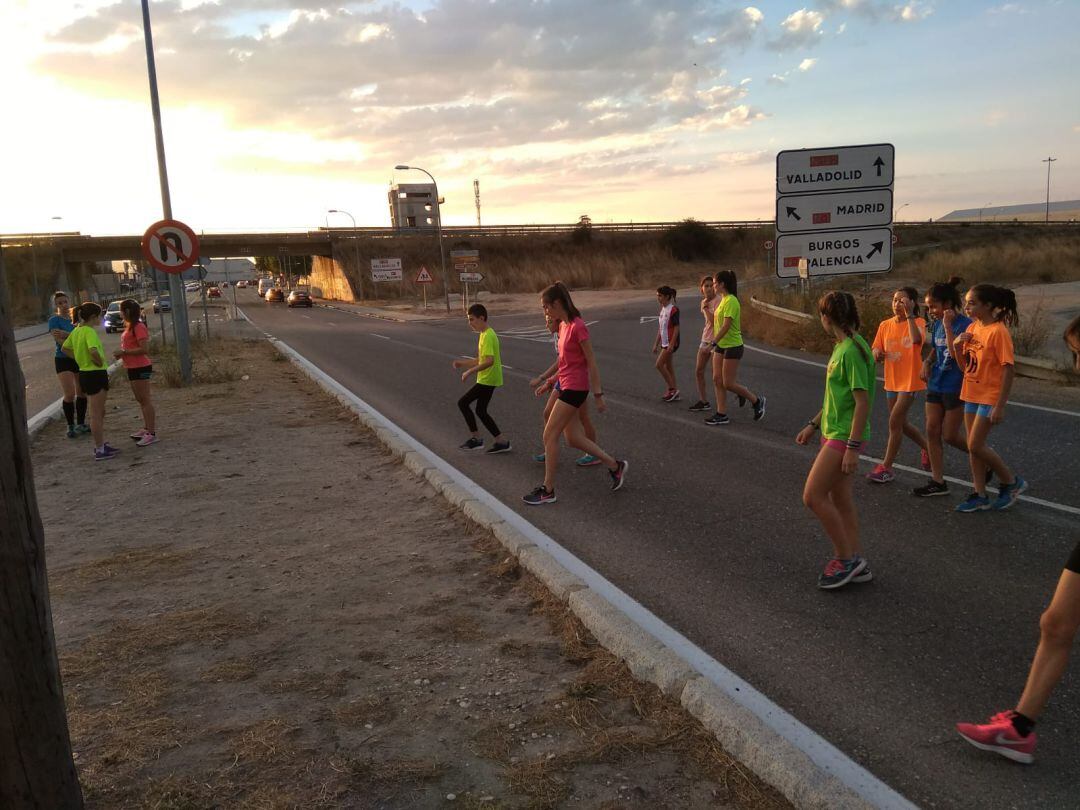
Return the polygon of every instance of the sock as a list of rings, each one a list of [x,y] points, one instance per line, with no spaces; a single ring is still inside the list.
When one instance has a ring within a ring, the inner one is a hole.
[[[87,409],[88,402],[86,396],[76,398],[75,403],[77,418],[78,425],[84,425]]]
[[[1035,725],[1035,721],[1018,712],[1014,711],[1012,715],[1011,720],[1014,730],[1021,736],[1026,737],[1031,733]]]
[[[75,416],[75,402],[62,401],[62,408],[68,426],[73,428]]]

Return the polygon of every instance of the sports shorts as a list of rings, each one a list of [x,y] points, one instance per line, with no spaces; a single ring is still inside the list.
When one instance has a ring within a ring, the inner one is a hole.
[[[951,411],[958,408],[964,404],[960,398],[959,392],[943,392],[933,391],[928,389],[926,392],[926,402],[929,404],[941,405],[945,411]]]
[[[580,408],[585,402],[589,394],[589,390],[570,390],[564,389],[560,391],[559,400],[575,408]]]
[[[722,348],[718,346],[714,349],[714,352],[722,357],[726,360],[734,360],[741,359],[744,354],[744,348],[743,344],[738,346]]]
[[[1080,574],[1080,543],[1079,541],[1070,556],[1066,565],[1066,569],[1075,573]]]
[[[105,370],[79,371],[79,384],[84,394],[89,395],[94,395],[103,391],[109,390],[109,373]]]
[[[989,418],[991,414],[993,407],[992,405],[964,402],[964,410],[965,414],[974,414],[982,417]]]
[[[149,364],[145,366],[130,368],[127,369],[127,374],[129,381],[151,380],[153,370],[152,365]]]
[[[72,358],[66,356],[62,357],[54,357],[54,363],[55,371],[57,374],[65,372],[79,373],[79,368],[77,362]]]
[[[909,394],[913,399],[917,397],[917,395],[922,389],[919,391],[902,391],[902,392],[887,390],[886,388],[885,393],[888,399],[895,399],[900,393]]]
[[[842,455],[847,451],[847,441],[840,439],[829,439],[822,437],[821,441],[821,445],[839,453]],[[866,446],[866,442],[859,442],[858,448],[853,448],[861,453]]]

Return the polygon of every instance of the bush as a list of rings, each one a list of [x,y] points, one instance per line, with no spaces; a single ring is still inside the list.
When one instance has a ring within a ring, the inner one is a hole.
[[[1051,335],[1052,324],[1045,311],[1043,302],[1041,298],[1035,306],[1023,314],[1020,320],[1020,324],[1012,329],[1012,335],[1016,354],[1029,357],[1037,357],[1043,355],[1045,346]]]
[[[717,231],[693,219],[688,219],[664,232],[661,238],[661,244],[677,261],[688,262],[715,259],[720,251],[720,239]]]

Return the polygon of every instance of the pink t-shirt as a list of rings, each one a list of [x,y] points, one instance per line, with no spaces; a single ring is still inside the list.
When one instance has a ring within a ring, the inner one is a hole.
[[[149,333],[147,327],[140,322],[135,325],[133,333],[126,325],[121,334],[121,350],[135,350],[139,348],[139,341],[149,339]],[[122,361],[125,368],[139,368],[151,365],[151,360],[148,355],[122,355]]]
[[[579,316],[569,323],[561,322],[559,328],[559,361],[557,374],[560,387],[563,391],[588,391],[590,386],[587,361],[580,343],[589,339],[589,334],[586,324]]]

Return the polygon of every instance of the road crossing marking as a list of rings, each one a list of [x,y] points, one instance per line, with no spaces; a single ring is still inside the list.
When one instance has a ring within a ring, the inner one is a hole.
[[[377,333],[369,333],[374,337],[379,338],[385,340],[391,340],[391,338]]]

